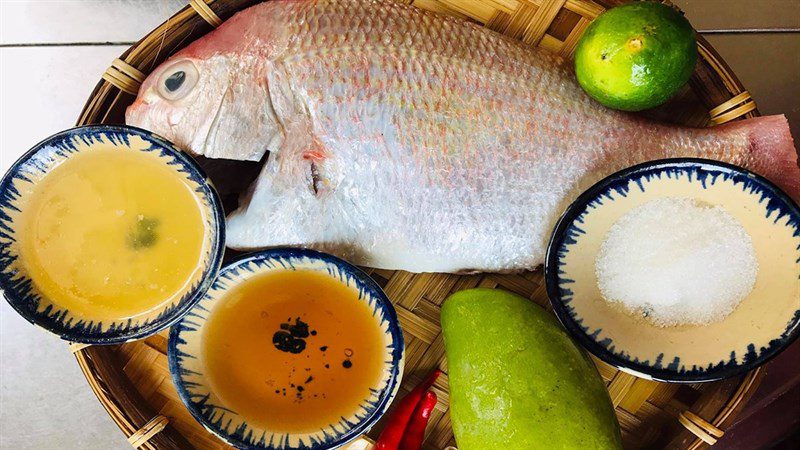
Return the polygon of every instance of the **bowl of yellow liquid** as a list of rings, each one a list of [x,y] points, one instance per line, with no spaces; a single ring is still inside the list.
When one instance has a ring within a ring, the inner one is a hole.
[[[39,143],[17,161],[0,181],[0,288],[9,304],[27,320],[69,341],[96,344],[118,343],[147,336],[169,326],[196,303],[210,285],[220,266],[224,249],[224,216],[217,194],[197,164],[170,143],[147,131],[130,127],[98,125],[76,128],[59,133]]]
[[[283,248],[268,250],[244,256],[224,267],[214,283],[197,305],[171,329],[168,348],[170,371],[180,397],[194,417],[209,430],[234,447],[256,449],[308,449],[319,450],[337,448],[365,433],[383,415],[397,392],[402,376],[404,357],[403,337],[394,308],[379,286],[361,270],[338,258],[311,250]]]

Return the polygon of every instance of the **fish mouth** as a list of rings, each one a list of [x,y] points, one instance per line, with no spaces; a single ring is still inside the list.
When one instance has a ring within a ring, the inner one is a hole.
[[[125,113],[125,123],[134,126],[148,130],[152,132],[161,134],[167,137],[172,130],[157,126],[157,122],[151,119],[156,112],[158,104],[158,100],[157,96],[149,86],[146,90],[143,86],[134,102],[127,107]]]
[[[125,114],[125,123],[128,125],[150,130],[150,125],[147,119],[148,115],[147,113],[148,105],[141,102],[137,99],[134,103],[127,107]]]

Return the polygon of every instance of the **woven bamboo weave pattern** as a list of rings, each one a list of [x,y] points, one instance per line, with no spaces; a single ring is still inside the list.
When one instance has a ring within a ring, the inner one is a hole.
[[[127,437],[133,435],[139,448],[156,449],[185,448],[215,449],[227,447],[198,424],[182,404],[171,381],[166,356],[167,331],[144,340],[111,347],[72,348],[97,397]],[[728,381],[698,385],[665,384],[637,378],[594,359],[616,409],[626,448],[699,448],[719,438],[760,381],[760,370]],[[541,271],[509,275],[493,274],[459,275],[439,274],[411,274],[406,272],[366,269],[382,286],[395,305],[406,339],[406,364],[401,397],[435,366],[447,371],[439,317],[440,305],[451,292],[473,287],[502,288],[530,299],[550,310]],[[119,57],[93,91],[77,123],[123,123],[125,108],[132,102],[142,77],[180,48],[209,31],[234,13],[259,2],[252,0],[187,0],[187,6]],[[469,20],[526,43],[570,58],[580,37],[590,22],[607,8],[625,0],[407,0],[413,6]],[[693,126],[704,126],[759,114],[751,98],[715,51],[701,37],[698,41],[701,59],[689,84],[673,101],[649,113],[650,117]],[[428,429],[425,449],[441,449],[454,444],[448,409],[447,376],[443,376],[434,387],[439,399]],[[257,174],[258,166],[237,166],[236,181],[217,177],[215,168],[225,164],[200,158],[223,198],[230,205],[246,185],[241,185],[245,170]],[[149,426],[166,424],[159,416],[169,421],[161,432],[149,433]],[[369,435],[375,437],[383,427],[380,422]]]
[[[582,0],[444,0],[414,0],[411,4],[421,8],[463,17],[473,20],[501,33],[515,38],[532,45],[537,45],[557,53],[567,56],[571,55],[580,36],[591,21],[606,8],[594,2]]]

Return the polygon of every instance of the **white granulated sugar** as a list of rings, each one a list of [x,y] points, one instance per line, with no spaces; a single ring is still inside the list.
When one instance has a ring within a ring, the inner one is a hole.
[[[721,320],[733,311],[752,290],[757,276],[758,266],[751,238],[739,221],[721,207],[703,204],[687,198],[662,198],[640,205],[625,214],[613,224],[606,236],[596,260],[596,273],[600,290],[606,300],[618,304],[631,313],[644,316],[656,325],[664,327],[685,324],[704,324]]]

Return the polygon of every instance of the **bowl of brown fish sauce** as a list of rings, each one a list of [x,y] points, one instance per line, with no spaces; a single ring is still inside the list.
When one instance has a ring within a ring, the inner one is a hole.
[[[266,449],[288,448],[321,449],[335,448],[365,433],[386,411],[400,384],[404,359],[404,342],[394,308],[379,286],[360,269],[336,257],[312,250],[280,248],[245,255],[225,266],[203,299],[171,330],[168,351],[170,370],[182,401],[198,421],[229,444],[239,447]]]

